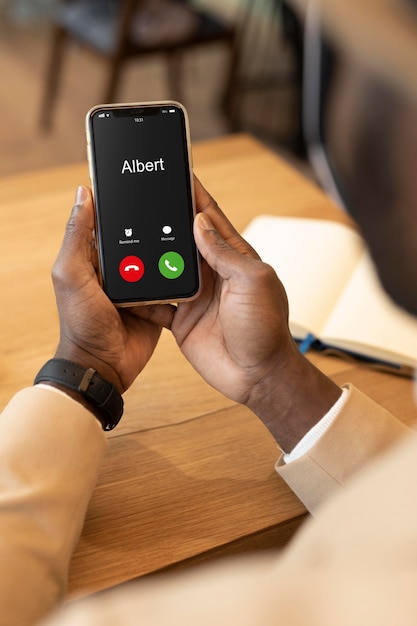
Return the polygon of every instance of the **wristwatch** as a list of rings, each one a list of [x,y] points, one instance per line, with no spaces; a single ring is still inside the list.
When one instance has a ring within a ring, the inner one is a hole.
[[[34,381],[35,385],[42,382],[54,382],[73,391],[80,393],[87,403],[91,404],[95,409],[94,413],[101,423],[103,430],[107,431],[113,429],[118,423],[122,417],[124,404],[121,396],[114,385],[102,377],[97,371],[92,368],[87,369],[71,361],[59,358],[55,358],[48,361],[41,369],[38,373]]]

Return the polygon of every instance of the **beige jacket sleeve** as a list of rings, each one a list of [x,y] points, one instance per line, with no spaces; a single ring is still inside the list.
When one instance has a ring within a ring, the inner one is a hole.
[[[246,558],[204,567],[185,573],[144,580],[75,604],[48,622],[48,626],[163,626],[232,626],[393,626],[415,626],[417,615],[416,577],[417,569],[417,504],[416,487],[417,465],[417,436],[411,435],[382,455],[350,481],[349,488],[341,490],[323,505],[315,518],[311,518],[282,553]]]
[[[302,457],[286,465],[281,456],[276,465],[277,471],[313,515],[321,503],[326,500],[336,490],[345,485],[346,481],[367,463],[389,447],[398,439],[409,433],[409,428],[353,386],[347,385],[349,392],[347,400],[339,415],[322,438]]]
[[[356,626],[363,623],[368,626],[415,625],[417,616],[415,585],[417,566],[417,500],[416,493],[417,459],[417,436],[399,425],[394,418],[352,389],[349,402],[339,420],[295,471],[285,474],[301,494],[305,493],[314,506],[338,485],[350,483],[348,488],[342,489],[319,508],[316,518],[310,518],[296,537],[282,553],[235,560],[179,574],[137,582],[75,604],[53,617],[47,626],[139,626],[162,626],[168,623],[172,626],[228,626],[236,624],[240,626]],[[320,489],[320,498],[313,498],[303,483],[303,475],[307,486]],[[362,472],[355,472],[366,459],[368,467]],[[369,461],[369,454],[377,454],[375,461]],[[311,470],[315,473],[313,480],[307,473]]]
[[[106,440],[100,425],[90,412],[67,396],[38,386],[20,391],[4,409],[0,417],[0,626],[24,626],[32,624],[52,610],[64,595],[70,559],[81,530],[86,510],[97,476],[106,445]]]
[[[0,418],[2,429],[0,448],[2,467],[0,482],[0,561],[9,565],[0,569],[1,626],[26,626],[47,613],[59,602],[64,591],[69,561],[80,532],[86,509],[96,478],[105,447],[105,438],[99,424],[91,414],[69,398],[41,388],[32,388],[20,392],[6,408]],[[55,615],[50,623],[56,626],[110,625],[126,626],[140,623],[158,626],[167,623],[184,626],[188,624],[232,624],[259,626],[270,624],[315,624],[307,601],[305,613],[300,609],[305,605],[293,601],[297,591],[310,597],[315,579],[307,576],[312,563],[323,560],[315,550],[317,539],[309,541],[306,531],[283,557],[274,556],[218,566],[185,576],[168,577],[163,581],[142,583],[76,604],[62,614]],[[314,507],[374,454],[380,452],[407,430],[391,416],[354,389],[336,423],[291,474],[285,469],[285,479]],[[330,540],[329,525],[325,523],[324,505],[320,507],[318,519],[322,520],[323,549],[326,554],[326,541]],[[294,606],[301,611],[299,619],[289,622],[286,617]],[[354,503],[355,523],[359,517],[358,503]],[[320,497],[312,496],[308,488],[319,491]],[[310,475],[310,468],[316,468],[314,481]],[[303,587],[303,575],[308,583]],[[329,500],[337,501],[340,495]]]

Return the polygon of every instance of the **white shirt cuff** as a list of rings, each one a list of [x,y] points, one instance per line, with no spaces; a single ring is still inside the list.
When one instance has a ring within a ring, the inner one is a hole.
[[[333,406],[329,410],[304,436],[293,449],[291,452],[283,455],[283,461],[287,464],[299,458],[309,451],[313,446],[324,434],[339,414],[345,403],[348,395],[348,388],[343,388],[341,395]]]

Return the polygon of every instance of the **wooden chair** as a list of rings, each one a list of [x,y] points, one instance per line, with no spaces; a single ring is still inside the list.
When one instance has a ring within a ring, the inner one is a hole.
[[[227,109],[233,84],[234,60],[234,28],[209,12],[193,8],[184,0],[155,0],[172,6],[176,16],[184,14],[190,27],[184,29],[184,19],[177,20],[176,32],[174,27],[167,38],[167,33],[158,41],[157,34],[152,41],[143,41],[134,26],[140,24],[141,14],[146,8],[151,9],[150,0],[77,0],[65,0],[59,4],[53,16],[53,35],[41,113],[41,127],[45,130],[51,129],[53,110],[57,97],[62,70],[62,65],[67,43],[74,41],[88,48],[108,63],[108,72],[104,92],[100,98],[103,103],[115,101],[123,67],[126,62],[134,57],[143,57],[157,53],[165,55],[169,90],[171,99],[182,100],[181,56],[184,52],[202,45],[214,43],[224,43],[230,52],[229,78],[226,83],[222,105]],[[142,33],[147,32],[142,27]]]

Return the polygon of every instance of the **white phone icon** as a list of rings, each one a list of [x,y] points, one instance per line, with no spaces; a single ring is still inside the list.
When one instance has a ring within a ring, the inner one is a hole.
[[[136,264],[132,264],[125,267],[125,271],[132,271],[130,270],[138,271],[140,270],[139,266],[135,265]]]
[[[172,271],[173,272],[177,272],[178,270],[178,268],[170,264],[168,259],[167,258],[164,262],[164,263],[168,270]]]

